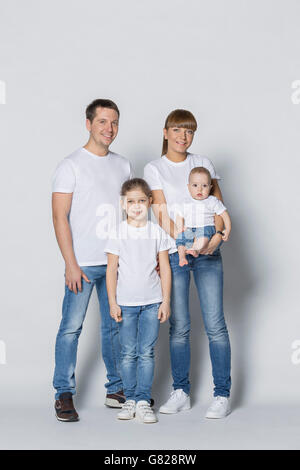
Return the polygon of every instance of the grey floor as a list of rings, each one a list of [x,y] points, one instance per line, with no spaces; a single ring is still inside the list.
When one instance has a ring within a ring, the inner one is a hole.
[[[273,405],[246,406],[233,410],[232,414],[223,420],[208,420],[203,417],[207,406],[196,405],[189,411],[180,413],[176,415],[159,415],[159,423],[150,425],[144,425],[133,420],[129,422],[121,422],[116,419],[117,411],[101,406],[94,408],[83,407],[79,410],[81,419],[79,423],[61,423],[57,421],[50,406],[43,407],[39,405],[34,408],[32,403],[32,408],[26,408],[6,407],[1,409],[1,428],[0,449],[109,449],[221,449],[300,449],[300,407]]]

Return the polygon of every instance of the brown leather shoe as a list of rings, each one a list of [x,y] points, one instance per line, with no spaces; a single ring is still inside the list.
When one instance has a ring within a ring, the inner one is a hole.
[[[59,421],[70,422],[74,422],[79,421],[79,417],[74,406],[73,401],[72,394],[69,392],[65,392],[60,395],[58,400],[55,401],[55,406],[56,416]]]
[[[106,395],[105,405],[112,408],[122,408],[122,404],[125,403],[126,399],[123,390],[122,390],[115,393]],[[151,408],[154,404],[154,401],[151,397],[150,404]]]

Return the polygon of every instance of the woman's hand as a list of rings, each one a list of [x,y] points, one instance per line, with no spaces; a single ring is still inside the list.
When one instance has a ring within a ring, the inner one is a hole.
[[[221,234],[217,233],[213,235],[209,242],[208,246],[200,251],[199,253],[205,255],[211,255],[218,247],[222,240],[222,238]]]
[[[160,306],[159,309],[158,314],[158,318],[160,321],[160,323],[164,323],[170,316],[170,306],[169,302],[165,302],[163,301]]]
[[[121,322],[122,320],[122,314],[120,306],[118,304],[114,304],[110,306],[110,316],[117,322]]]

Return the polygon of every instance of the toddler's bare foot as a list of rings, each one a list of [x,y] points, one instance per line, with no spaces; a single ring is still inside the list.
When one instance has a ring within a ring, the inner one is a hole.
[[[179,266],[181,266],[181,267],[188,264],[188,262],[186,258],[187,257],[180,257],[179,260]]]

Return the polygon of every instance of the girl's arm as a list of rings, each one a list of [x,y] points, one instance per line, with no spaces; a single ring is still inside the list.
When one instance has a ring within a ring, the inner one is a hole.
[[[171,270],[169,262],[168,250],[159,252],[159,256],[160,274],[162,290],[163,298],[162,304],[160,306],[158,314],[158,319],[159,317],[161,323],[165,322],[170,316],[170,306],[171,284]]]
[[[229,214],[227,210],[226,210],[219,216],[221,216],[223,220],[225,225],[225,229],[223,231],[224,234],[222,238],[224,242],[225,241],[228,241],[231,230],[231,220]]]
[[[121,310],[119,306],[116,301],[117,274],[118,270],[118,264],[119,258],[116,254],[107,253],[107,258],[108,260],[106,274],[106,282],[108,298],[109,303],[110,307],[110,313],[111,317],[115,319],[116,323],[122,321]]]
[[[185,222],[184,218],[177,214],[176,217],[176,227],[177,233],[180,233],[184,231],[185,225],[184,227]]]

